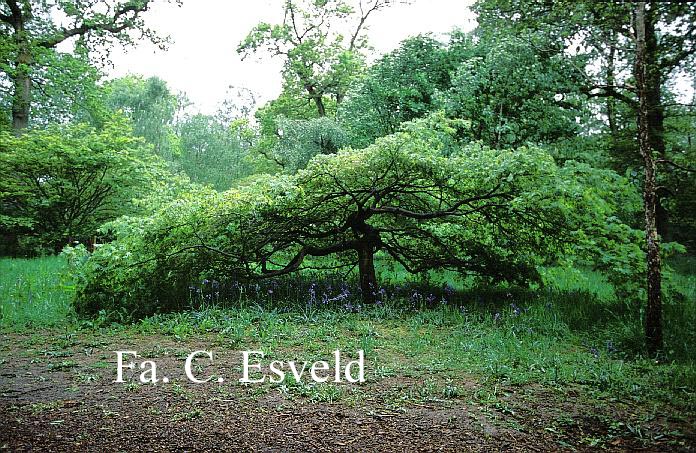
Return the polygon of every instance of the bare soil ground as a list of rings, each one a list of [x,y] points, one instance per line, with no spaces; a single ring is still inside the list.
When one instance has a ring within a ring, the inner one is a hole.
[[[348,389],[344,397],[332,402],[300,395],[286,388],[243,386],[236,382],[195,385],[183,378],[183,365],[186,354],[199,349],[212,349],[206,341],[177,342],[167,337],[147,336],[122,338],[117,335],[79,335],[42,331],[29,335],[0,333],[0,449],[10,451],[483,451],[596,450],[687,451],[696,448],[696,430],[693,419],[682,417],[653,417],[639,421],[641,415],[627,402],[590,403],[581,388],[558,390],[531,386],[496,388],[499,396],[494,404],[482,403],[477,380],[467,375],[457,379],[457,386],[466,390],[453,399],[420,401],[404,399],[400,405],[394,402],[419,382],[416,378],[388,377]],[[158,366],[172,377],[168,385],[114,384],[116,370],[114,350],[138,350],[146,357],[157,358]],[[215,370],[235,370],[239,365],[231,355],[220,353]],[[636,425],[616,421],[636,419]]]

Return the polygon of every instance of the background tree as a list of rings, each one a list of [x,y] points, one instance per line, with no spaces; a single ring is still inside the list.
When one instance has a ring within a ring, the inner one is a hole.
[[[121,112],[132,121],[133,132],[144,139],[153,146],[156,153],[170,162],[174,162],[180,153],[174,131],[176,118],[186,101],[183,95],[173,93],[162,79],[155,77],[144,79],[138,76],[128,76],[106,82],[102,90],[104,106],[111,112]]]
[[[449,115],[471,121],[469,137],[496,148],[518,147],[528,143],[540,145],[555,143],[575,137],[581,130],[576,120],[589,116],[578,100],[577,72],[567,61],[567,57],[551,52],[539,51],[544,46],[538,38],[532,43],[512,37],[496,38],[484,36],[472,48],[468,58],[457,67],[452,79],[451,88],[442,97]]]
[[[155,157],[142,140],[132,135],[125,119],[114,118],[98,131],[86,125],[51,126],[15,137],[6,132],[0,133],[0,230],[19,240],[20,249],[29,254],[45,248],[57,251],[72,240],[88,241],[102,224],[119,216],[139,212],[134,200],[154,192],[163,181],[173,181],[172,175],[166,172],[162,161]]]
[[[20,1],[16,0],[4,0],[0,5],[0,70],[12,83],[12,112],[13,130],[18,134],[29,126],[33,90],[36,86],[33,79],[38,69],[46,67],[46,63],[57,53],[56,48],[59,44],[75,37],[78,41],[78,45],[88,50],[97,50],[108,51],[109,45],[118,42],[131,45],[134,41],[132,32],[136,31],[142,36],[158,44],[165,42],[146,26],[141,15],[152,5],[153,0],[126,0],[111,2],[100,0],[75,1],[39,0]],[[66,24],[56,23],[56,17],[64,16]]]
[[[647,242],[647,270],[648,305],[645,324],[649,350],[655,353],[661,346],[661,320],[659,244],[652,225],[654,220],[656,231],[663,237],[668,235],[668,213],[664,199],[675,192],[662,184],[666,182],[657,170],[657,166],[680,167],[671,157],[665,132],[665,118],[668,108],[665,86],[679,73],[693,68],[693,57],[696,51],[696,6],[692,3],[666,2],[649,2],[635,6],[641,10],[641,24],[637,22],[638,11],[631,3],[607,3],[598,1],[541,3],[522,0],[484,0],[477,3],[482,28],[490,33],[502,26],[523,33],[529,29],[549,35],[553,42],[563,43],[558,52],[565,53],[574,45],[576,53],[586,53],[589,62],[599,65],[603,70],[593,72],[590,64],[577,68],[584,80],[581,90],[590,98],[611,99],[606,109],[610,133],[617,132],[614,101],[623,103],[630,112],[634,123],[639,126],[631,148],[634,156],[642,156],[645,224]],[[637,37],[640,26],[642,38]]]
[[[200,114],[196,114],[183,119],[177,127],[178,137],[181,153],[178,159],[181,167],[193,182],[212,185],[216,190],[227,190],[237,181],[250,174],[252,170],[248,161],[248,150],[243,147],[233,127],[225,125],[218,117]]]
[[[644,168],[645,176],[644,183],[645,227],[647,247],[647,261],[648,267],[647,280],[648,302],[646,312],[646,336],[650,353],[655,354],[662,346],[661,268],[660,245],[656,222],[657,200],[655,151],[651,146],[648,122],[650,117],[650,111],[648,90],[650,89],[648,80],[654,77],[653,73],[656,68],[647,64],[646,23],[646,7],[645,2],[637,2],[635,9],[636,54],[635,65],[636,87],[639,101],[638,118],[638,138],[640,152],[644,160]]]
[[[559,43],[556,50],[564,56],[583,54],[588,64],[576,66],[581,82],[579,88],[591,100],[602,100],[600,106],[608,113],[605,119],[614,144],[613,157],[625,164],[619,171],[626,171],[626,164],[634,163],[635,167],[643,164],[638,148],[636,122],[639,106],[635,81],[635,29],[631,26],[633,12],[631,3],[608,3],[599,1],[542,3],[524,0],[484,0],[476,3],[482,34],[499,33],[502,29],[525,37],[531,32],[544,34],[549,42]],[[669,170],[662,175],[669,175],[674,162],[665,128],[665,120],[681,111],[668,90],[679,74],[689,74],[693,71],[694,57],[696,50],[696,4],[681,2],[649,2],[646,11],[646,65],[651,68],[646,81],[649,119],[648,130],[651,146],[660,156],[659,166]],[[658,176],[659,184],[657,212],[657,228],[662,237],[669,237],[669,212],[665,209],[666,201],[675,191],[664,177]]]
[[[295,95],[301,94],[314,103],[319,116],[327,116],[326,98],[331,98],[338,103],[342,100],[352,79],[358,74],[363,66],[363,51],[368,47],[365,32],[369,17],[374,13],[396,2],[392,0],[359,0],[356,7],[343,0],[285,0],[284,5],[284,21],[280,24],[259,23],[238,47],[237,51],[244,57],[262,51],[268,52],[272,56],[284,59],[284,90]]]
[[[319,154],[334,154],[340,149],[349,144],[348,136],[346,132],[335,120],[325,117],[306,120],[296,119],[290,119],[280,116],[274,121],[277,132],[277,140],[274,140],[271,146],[265,148],[257,147],[257,151],[271,162],[279,166],[282,172],[293,173],[305,167],[311,158]]]
[[[663,167],[666,171],[659,175],[662,179],[661,185],[670,188],[671,194],[664,203],[666,208],[670,214],[670,223],[672,227],[669,232],[666,239],[676,241],[685,245],[690,250],[696,250],[696,195],[696,172],[694,168],[696,164],[696,88],[690,106],[671,106],[665,122],[666,140],[670,148],[670,160],[675,164]]]
[[[397,49],[382,57],[371,66],[360,79],[355,81],[344,102],[340,105],[338,114],[339,122],[350,131],[352,144],[357,147],[368,146],[377,138],[397,132],[401,124],[424,116],[436,108],[435,96],[438,90],[448,90],[451,84],[450,75],[459,63],[453,59],[448,47],[428,36],[417,36],[403,41]]]
[[[45,52],[39,57],[40,63],[35,66],[31,76],[33,89],[32,93],[31,116],[32,125],[39,127],[45,127],[51,123],[86,122],[97,125],[101,125],[108,119],[108,115],[104,108],[101,96],[101,88],[99,81],[102,76],[101,71],[91,64],[88,57],[84,53],[76,52],[72,54],[52,52]],[[0,79],[7,83],[7,90],[0,94],[3,99],[3,114],[7,112],[6,118],[11,122],[11,113],[13,98],[13,88],[10,80],[5,78],[0,73]]]
[[[284,164],[283,159],[279,160],[276,151],[280,146],[282,139],[281,128],[278,122],[287,121],[307,121],[319,118],[315,107],[311,101],[302,96],[297,96],[284,90],[276,99],[268,102],[255,112],[257,138],[253,147],[255,154],[261,156],[269,172],[279,171]],[[333,117],[335,111],[335,103],[330,101],[325,104]]]

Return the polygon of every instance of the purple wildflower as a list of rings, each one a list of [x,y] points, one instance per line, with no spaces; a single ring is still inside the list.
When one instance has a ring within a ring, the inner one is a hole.
[[[521,310],[516,304],[512,303],[510,305],[513,311],[514,316],[518,316],[521,314]]]

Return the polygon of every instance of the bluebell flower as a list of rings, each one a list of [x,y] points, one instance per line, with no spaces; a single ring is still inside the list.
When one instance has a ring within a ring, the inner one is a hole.
[[[521,310],[520,309],[516,304],[512,303],[510,305],[513,310],[513,312],[514,316],[518,316],[521,314]]]

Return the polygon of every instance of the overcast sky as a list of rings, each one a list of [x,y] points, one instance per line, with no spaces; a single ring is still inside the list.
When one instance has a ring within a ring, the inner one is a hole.
[[[267,58],[259,61],[255,58],[240,59],[235,50],[253,26],[262,21],[277,23],[282,20],[282,0],[184,0],[182,7],[160,4],[147,13],[146,19],[150,27],[174,39],[168,51],[161,51],[151,44],[144,42],[126,52],[118,50],[113,54],[114,68],[108,71],[110,77],[119,77],[129,73],[162,77],[174,90],[185,92],[198,109],[205,113],[213,113],[231,86],[247,88],[255,92],[261,102],[275,98],[281,90],[281,60]],[[475,27],[475,16],[468,10],[471,0],[415,0],[409,5],[396,5],[370,17],[368,33],[371,43],[380,54],[397,48],[399,42],[407,37],[427,32],[446,33],[455,28],[470,30]]]

